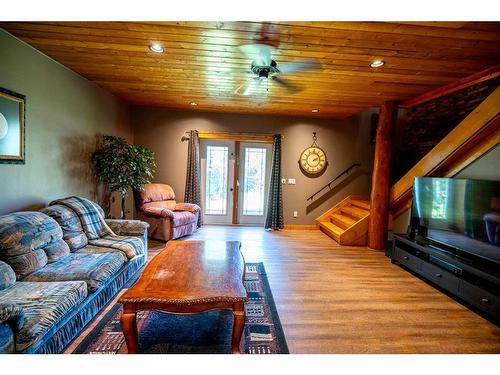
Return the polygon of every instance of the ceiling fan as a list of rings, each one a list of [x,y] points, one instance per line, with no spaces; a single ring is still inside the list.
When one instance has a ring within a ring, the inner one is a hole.
[[[236,89],[235,93],[239,95],[250,95],[257,90],[263,81],[272,82],[280,85],[292,93],[302,91],[303,87],[290,82],[280,77],[284,73],[290,73],[303,71],[320,69],[321,65],[318,59],[312,58],[298,62],[278,66],[276,61],[272,57],[275,47],[265,44],[246,44],[238,47],[241,52],[249,59],[251,59],[251,72],[254,76],[250,78]]]

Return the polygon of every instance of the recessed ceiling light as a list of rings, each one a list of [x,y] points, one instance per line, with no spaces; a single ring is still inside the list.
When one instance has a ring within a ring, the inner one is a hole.
[[[385,63],[385,61],[378,59],[374,60],[373,60],[370,65],[371,67],[376,68],[383,66]]]
[[[158,53],[162,53],[164,52],[164,48],[158,43],[153,43],[149,45],[149,49],[153,52]]]
[[[318,113],[319,111],[319,109],[315,108],[316,109],[312,109],[311,112],[314,113]]]
[[[189,105],[193,106],[197,106],[198,104],[195,102],[193,101],[189,103],[191,104]]]

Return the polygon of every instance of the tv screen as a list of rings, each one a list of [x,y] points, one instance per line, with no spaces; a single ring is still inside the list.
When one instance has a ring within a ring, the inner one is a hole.
[[[419,234],[424,233],[428,239],[485,257],[500,258],[500,181],[490,181],[461,179],[417,177],[414,181],[413,192],[413,201],[411,213],[411,225],[415,228],[420,227]]]

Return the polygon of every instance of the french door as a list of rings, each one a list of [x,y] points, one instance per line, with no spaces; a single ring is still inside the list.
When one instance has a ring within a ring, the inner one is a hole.
[[[222,140],[202,140],[200,142],[200,152],[202,179],[201,187],[203,214],[203,221],[207,224],[232,224],[233,220],[234,164],[235,166],[235,142]]]
[[[263,143],[252,143],[240,142],[238,184],[238,223],[245,224],[264,225],[267,207],[271,161],[271,145]]]
[[[209,224],[222,224],[226,225],[233,224],[264,225],[267,208],[267,202],[271,162],[271,144],[263,143],[254,143],[238,141],[202,139],[200,143],[201,148],[200,152],[202,179],[202,184],[201,188],[204,223]]]

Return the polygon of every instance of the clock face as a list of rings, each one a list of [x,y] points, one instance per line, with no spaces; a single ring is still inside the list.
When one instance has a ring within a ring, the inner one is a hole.
[[[327,164],[326,154],[324,152],[321,148],[314,146],[310,147],[303,151],[300,157],[299,163],[302,169],[306,172],[310,174],[315,174],[319,173],[323,171]]]

